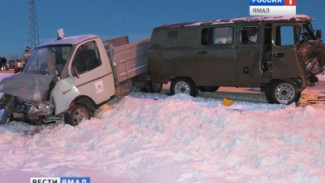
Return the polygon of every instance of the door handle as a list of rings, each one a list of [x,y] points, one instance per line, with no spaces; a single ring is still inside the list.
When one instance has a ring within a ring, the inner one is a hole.
[[[284,57],[286,55],[284,53],[280,52],[276,53],[273,53],[272,56],[275,57]]]
[[[206,50],[202,51],[199,51],[198,53],[199,55],[203,55],[208,53],[208,51],[204,51]]]

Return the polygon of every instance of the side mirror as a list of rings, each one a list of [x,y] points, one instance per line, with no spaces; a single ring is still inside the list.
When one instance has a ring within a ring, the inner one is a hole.
[[[321,39],[322,37],[322,30],[319,29],[316,31],[316,35],[317,39]]]
[[[74,74],[79,80],[79,76],[80,77],[78,72],[76,68],[74,66],[73,68]]]

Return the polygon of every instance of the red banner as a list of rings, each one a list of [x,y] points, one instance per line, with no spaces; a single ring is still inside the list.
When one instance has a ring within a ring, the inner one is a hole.
[[[285,0],[285,5],[288,6],[296,6],[296,0]]]

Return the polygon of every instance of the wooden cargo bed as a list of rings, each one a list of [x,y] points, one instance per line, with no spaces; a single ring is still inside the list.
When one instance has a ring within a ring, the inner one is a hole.
[[[132,43],[128,43],[128,37],[122,37],[112,40],[104,41],[105,46],[111,62],[114,74],[115,82],[117,85],[142,74],[146,74],[147,72],[148,56],[148,52],[150,44],[150,39],[143,40]],[[113,46],[117,44],[119,46]]]

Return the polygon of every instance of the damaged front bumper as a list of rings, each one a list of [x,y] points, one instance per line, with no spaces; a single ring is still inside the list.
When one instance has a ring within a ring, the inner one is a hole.
[[[2,98],[1,101],[0,115],[1,123],[6,123],[13,120],[16,121],[22,121],[35,124],[40,124],[52,122],[53,122],[58,120],[62,118],[58,116],[54,116],[54,112],[55,108],[53,104],[52,103],[48,101],[42,102],[37,102],[20,99],[20,98],[8,95],[5,94]]]
[[[11,121],[22,121],[31,124],[38,125],[55,122],[63,119],[64,115],[55,115],[55,106],[52,102],[48,101],[30,101],[6,94],[4,94],[0,101],[0,123],[5,124]]]
[[[14,102],[14,105],[12,113],[12,118],[18,120],[16,119],[20,119],[24,121],[32,121],[36,122],[42,120],[40,119],[45,118],[48,116],[52,115],[54,110],[54,106],[49,102],[33,102],[16,99]]]
[[[49,100],[50,85],[54,77],[53,75],[42,75],[27,73],[20,73],[4,79],[0,83],[0,92],[4,93],[0,101],[0,114],[2,114],[0,120],[1,123],[6,123],[10,120],[22,121],[26,122],[30,122],[38,124],[55,120],[54,113],[55,107],[53,103]]]

